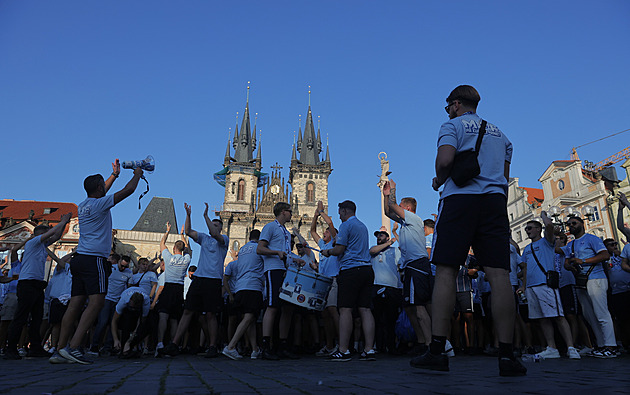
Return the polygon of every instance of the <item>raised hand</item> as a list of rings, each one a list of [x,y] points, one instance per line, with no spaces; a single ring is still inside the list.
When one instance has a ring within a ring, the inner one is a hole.
[[[208,203],[204,202],[205,206],[205,209],[203,215],[205,218],[208,214],[208,212],[209,208]]]
[[[184,203],[185,210],[188,216],[192,215],[191,214],[191,206],[186,203]]]
[[[390,195],[391,188],[390,183],[390,181],[386,181],[383,186],[383,195],[388,196]]]
[[[119,159],[115,159],[115,162],[112,163],[112,173],[117,177],[120,173],[120,164]]]
[[[167,220],[166,227],[166,232],[169,233],[170,233],[171,227],[170,221],[169,223]]]

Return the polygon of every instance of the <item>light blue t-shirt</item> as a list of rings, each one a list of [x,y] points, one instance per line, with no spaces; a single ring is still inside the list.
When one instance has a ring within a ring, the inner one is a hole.
[[[630,291],[630,273],[623,270],[621,266],[622,258],[630,259],[630,243],[623,248],[621,256],[618,257],[613,255],[609,261],[611,265],[609,272],[609,281],[611,289],[612,294],[616,294],[624,292]]]
[[[345,246],[346,248],[343,254],[338,257],[340,269],[341,270],[362,266],[370,264],[369,243],[369,234],[366,226],[353,215],[340,225],[336,244]]]
[[[602,240],[597,236],[590,234],[585,234],[578,239],[570,241],[566,246],[562,247],[562,250],[567,258],[571,257],[572,249],[572,245],[575,244],[574,250],[576,259],[587,259],[596,256],[599,252],[607,250]],[[606,278],[602,263],[597,263],[589,276],[589,279],[602,279]],[[587,264],[583,265],[583,272],[586,273],[590,269],[591,265]]]
[[[456,277],[456,292],[472,292],[472,277],[468,275],[468,270],[470,266],[475,266],[476,260],[475,256],[468,254],[466,260],[465,265],[460,265],[458,273]]]
[[[402,260],[400,251],[398,248],[389,246],[376,255],[371,258],[371,263],[374,273],[374,284],[377,285],[395,288],[402,288],[402,285],[398,271],[398,265]]]
[[[230,263],[225,270],[225,275],[230,277],[230,289],[235,293],[244,290],[258,291],[262,292],[264,288],[264,264],[262,256],[257,254],[256,250],[258,243],[254,241],[250,241],[240,248],[238,255],[238,260]]]
[[[80,231],[80,235],[77,249],[77,253],[108,258],[112,247],[112,220],[110,210],[114,205],[114,194],[98,198],[88,198],[79,204],[78,209],[78,214]]]
[[[518,286],[519,283],[517,275],[518,271],[518,266],[521,261],[521,257],[518,253],[516,247],[510,244],[510,270],[509,277],[511,286]]]
[[[201,247],[198,264],[194,276],[215,279],[222,279],[223,277],[224,262],[227,252],[229,244],[229,238],[225,235],[221,235],[223,242],[223,246],[213,237],[207,234],[198,231],[196,241]]]
[[[133,276],[133,273],[131,269],[127,268],[120,272],[118,265],[112,265],[112,272],[108,279],[108,292],[105,298],[106,299],[117,303],[120,299],[121,295],[125,289],[127,289],[129,282]]]
[[[526,284],[527,288],[546,284],[546,277],[539,267],[532,253],[532,246],[538,260],[546,271],[555,270],[555,245],[549,242],[546,238],[542,237],[540,240],[531,243],[523,249],[522,259],[527,265],[527,275]]]
[[[507,196],[507,181],[504,175],[505,162],[510,163],[513,149],[510,140],[494,125],[487,122],[486,132],[482,140],[478,156],[478,160],[480,168],[480,174],[462,187],[457,187],[450,177],[446,181],[440,199],[456,194],[483,194],[500,193]],[[474,150],[482,120],[476,113],[466,113],[459,117],[450,120],[441,125],[437,143],[438,148],[445,145],[456,147],[456,153],[460,153],[465,151]]]
[[[19,280],[36,280],[43,281],[45,277],[45,264],[47,255],[46,248],[41,239],[41,235],[33,238],[26,243],[24,247],[24,252],[22,258],[22,265],[19,277]]]
[[[290,251],[290,245],[291,235],[284,225],[282,225],[276,220],[264,226],[259,239],[261,241],[267,241],[269,250],[282,251],[289,253]],[[262,255],[264,262],[264,271],[266,272],[272,270],[285,270],[285,263],[276,255]]]
[[[559,287],[561,288],[568,285],[575,285],[575,278],[573,273],[566,269],[564,265],[565,261],[565,257],[564,254],[555,254],[555,264],[556,270],[560,272]]]
[[[142,291],[148,295],[150,294],[154,283],[158,283],[157,274],[152,271],[148,271],[144,273],[139,272],[133,275],[131,280],[129,281],[129,285],[137,285]]]
[[[66,264],[63,270],[59,271],[60,270],[55,269],[47,287],[48,300],[57,299],[63,294],[70,295],[71,293],[72,282],[72,278],[69,264]]]
[[[11,263],[11,268],[9,271],[8,276],[11,277],[16,274],[18,275],[20,274],[21,266],[21,261],[18,260]],[[17,293],[17,286],[18,280],[13,280],[8,283],[6,283],[6,293]]]
[[[162,252],[162,257],[165,263],[164,278],[165,283],[184,284],[184,278],[187,274],[188,265],[190,264],[191,259],[189,254],[182,255],[180,254],[172,255],[166,247]]]
[[[147,317],[150,309],[150,300],[149,296],[145,293],[138,287],[133,287],[124,291],[116,305],[116,311],[118,314],[122,314],[124,310],[128,305],[132,295],[135,293],[141,293],[144,299],[144,302],[142,308],[142,316]]]
[[[405,209],[403,223],[402,221],[399,237],[399,241],[401,256],[400,266],[402,270],[411,262],[421,258],[428,258],[428,253],[426,247],[426,239],[424,233],[424,224],[421,218],[417,215]]]
[[[332,256],[326,257],[320,254],[319,273],[325,276],[330,277],[336,277],[339,273],[339,267],[338,260],[336,256]],[[336,238],[331,239],[327,244],[321,237],[318,244],[320,251],[325,249],[329,249],[333,248]]]

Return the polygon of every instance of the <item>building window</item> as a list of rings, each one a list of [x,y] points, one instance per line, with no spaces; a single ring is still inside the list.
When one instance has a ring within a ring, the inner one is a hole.
[[[594,217],[594,221],[599,221],[600,219],[599,210],[598,212],[598,208],[595,204],[593,207],[594,211],[593,210]]]
[[[521,242],[522,240],[522,236],[521,231],[516,231],[516,242]]]
[[[311,182],[310,181],[307,185],[306,198],[306,202],[314,202],[315,200],[315,184]]]
[[[74,228],[72,228],[74,233],[79,233],[79,225],[77,224],[72,227]]]
[[[157,212],[159,214],[163,214],[163,210],[162,209],[158,209]]]
[[[239,241],[235,240],[233,243],[232,250],[235,251],[239,251],[240,245]]]
[[[242,201],[244,200],[245,186],[245,181],[242,179],[241,178],[238,182],[238,189],[237,200]]]
[[[512,213],[510,213],[510,221],[514,221],[514,214]]]
[[[149,225],[149,220],[144,220],[144,225]]]
[[[558,188],[560,191],[564,190],[565,186],[565,184],[563,180],[560,180],[558,183]]]

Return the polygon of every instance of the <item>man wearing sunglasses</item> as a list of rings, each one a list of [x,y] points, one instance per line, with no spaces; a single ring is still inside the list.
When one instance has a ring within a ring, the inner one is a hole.
[[[604,272],[603,263],[609,259],[610,255],[601,239],[594,235],[585,233],[583,219],[573,215],[567,222],[569,231],[576,239],[569,242],[567,246],[560,248],[565,256],[565,268],[576,274],[591,269],[586,284],[586,289],[577,289],[578,298],[585,318],[594,331],[598,347],[592,352],[592,356],[603,358],[611,358],[616,357],[615,349],[616,341],[612,319],[608,308],[607,299],[608,281]]]
[[[504,376],[525,376],[527,369],[513,356],[513,340],[515,307],[513,301],[513,292],[509,279],[510,259],[509,240],[510,232],[507,211],[507,190],[512,152],[512,144],[499,128],[482,120],[475,112],[481,96],[473,86],[461,85],[454,89],[446,99],[447,105],[445,109],[450,119],[441,126],[437,141],[436,174],[431,185],[437,191],[443,186],[440,196],[439,211],[435,227],[431,260],[437,267],[433,293],[432,340],[428,352],[411,360],[410,364],[414,367],[442,371],[449,371],[448,358],[442,355],[449,331],[451,317],[455,303],[455,280],[460,266],[466,259],[470,246],[474,249],[478,262],[484,269],[492,288],[492,310],[499,342],[499,375]],[[456,155],[466,151],[477,151],[476,159],[479,165],[479,174],[457,185],[452,176]],[[474,150],[483,125],[485,130],[479,149]]]

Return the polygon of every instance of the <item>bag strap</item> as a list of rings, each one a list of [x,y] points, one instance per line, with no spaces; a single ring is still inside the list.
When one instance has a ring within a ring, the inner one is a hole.
[[[588,278],[593,270],[594,268],[597,264],[591,264],[591,265],[588,271],[587,272],[586,277]],[[571,240],[571,251],[573,255],[575,254],[574,252],[575,238],[572,242]]]
[[[475,150],[475,156],[479,156],[478,155],[483,137],[485,135],[486,129],[487,121],[482,119],[481,125],[479,131],[478,137],[476,141]]]
[[[146,270],[145,273],[144,271],[138,282],[134,284],[132,282],[132,286],[139,286],[144,276],[147,272]]]
[[[533,243],[531,243],[530,246],[531,251],[534,258],[538,266],[542,272],[546,275],[547,275],[547,272],[543,267],[539,261],[534,251],[533,247]]]

